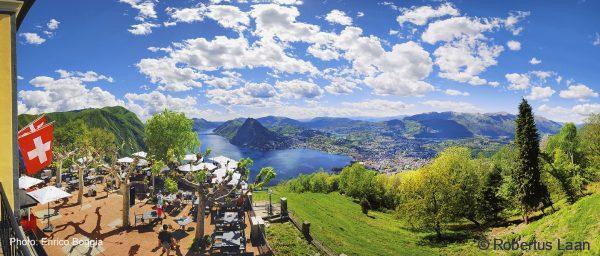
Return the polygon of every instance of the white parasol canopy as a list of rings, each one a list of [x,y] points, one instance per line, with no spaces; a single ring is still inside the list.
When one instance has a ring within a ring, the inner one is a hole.
[[[131,163],[135,160],[133,158],[129,157],[125,157],[118,159],[117,162],[120,163]]]
[[[197,156],[194,154],[186,154],[183,159],[183,161],[189,161],[187,162],[197,161]]]
[[[137,164],[138,167],[148,166],[149,164],[149,162],[148,161],[144,159],[140,159]]]
[[[223,168],[227,167],[228,170],[234,170],[237,166],[238,162],[230,158],[223,156],[218,156],[216,157],[210,158],[209,160],[220,165],[221,168]]]
[[[26,193],[42,204],[48,203],[61,199],[71,197],[71,194],[64,191],[54,186],[49,186],[30,192]]]
[[[27,189],[38,184],[42,183],[44,181],[39,179],[24,175],[20,177],[19,178],[19,188],[22,189]]]
[[[210,171],[211,170],[215,169],[217,167],[213,164],[209,163],[200,163],[196,165],[192,165],[190,170],[190,164],[186,164],[182,165],[177,168],[180,171],[185,172],[196,171],[206,169]]]
[[[142,151],[134,153],[131,155],[134,156],[142,158],[146,158],[147,154],[146,152]]]

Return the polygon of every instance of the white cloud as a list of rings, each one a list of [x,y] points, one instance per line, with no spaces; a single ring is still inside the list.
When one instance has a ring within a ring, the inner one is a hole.
[[[240,74],[236,72],[226,71],[221,72],[225,76],[221,77],[211,77],[204,80],[205,83],[214,87],[227,89],[238,85],[243,81]]]
[[[600,46],[600,35],[597,31],[595,34],[595,37],[592,43],[595,46]]]
[[[362,12],[357,12],[357,15],[356,16],[360,18],[361,17],[365,16],[366,15]]]
[[[19,80],[23,80],[24,78],[22,76],[18,75],[17,78]]]
[[[295,80],[285,81],[276,81],[275,88],[280,92],[282,97],[286,98],[297,99],[303,99],[301,98],[309,99],[318,98],[323,95],[324,90],[314,83],[307,81],[299,80]]]
[[[410,109],[414,107],[414,105],[405,103],[400,101],[394,101],[379,99],[371,99],[371,100],[356,102],[342,102],[342,106],[346,109],[351,109],[356,111],[357,113],[352,116],[395,116],[399,115],[404,114]]]
[[[250,21],[247,13],[241,11],[238,7],[227,5],[210,5],[208,9],[207,17],[217,21],[220,25],[226,28],[231,28],[237,31],[241,31],[245,29],[249,25]]]
[[[435,111],[444,111],[465,112],[479,112],[482,110],[470,103],[465,102],[453,101],[428,100],[430,101],[425,101],[421,104],[432,107]]]
[[[500,83],[496,81],[491,81],[487,83],[489,84],[487,85],[493,86],[491,87],[496,87],[500,85]]]
[[[564,90],[560,91],[560,97],[570,99],[575,99],[584,100],[588,98],[597,97],[598,97],[598,93],[594,92],[594,90],[590,88],[583,84],[577,84],[573,85],[569,85],[568,90]]]
[[[582,123],[586,118],[592,114],[596,113],[600,113],[600,104],[587,104],[575,105],[570,108],[559,106],[549,106],[544,104],[536,108],[539,112],[544,114],[546,117],[556,121],[565,122],[569,122]]]
[[[443,92],[446,94],[452,96],[468,96],[471,95],[467,92],[462,92],[457,90],[451,89],[447,89]]]
[[[154,114],[161,112],[167,109],[178,112],[182,112],[188,117],[200,117],[219,116],[219,113],[209,109],[200,109],[196,107],[198,102],[194,97],[188,96],[182,98],[174,97],[170,95],[166,95],[158,91],[153,91],[153,92],[141,94],[129,93],[125,94],[124,98],[126,99],[126,107],[130,110],[137,114],[140,119],[144,121]]]
[[[243,87],[231,90],[221,89],[211,89],[206,91],[206,97],[209,99],[210,103],[216,104],[227,107],[236,106],[246,106],[259,107],[272,106],[276,104],[275,93],[273,87],[267,84],[248,83]]]
[[[48,29],[50,30],[54,30],[58,29],[60,22],[55,19],[52,19],[46,24]]]
[[[510,83],[508,87],[508,89],[513,90],[523,90],[527,89],[530,85],[531,81],[528,75],[527,74],[509,73],[511,74],[506,74],[505,77],[508,81]]]
[[[192,23],[190,22],[200,21],[204,20],[204,17],[208,9],[204,4],[201,4],[197,7],[188,8],[184,8],[178,9],[180,8],[166,7],[166,11],[175,22]]]
[[[537,59],[537,58],[534,57],[528,62],[532,65],[536,65],[541,63],[542,61]]]
[[[352,25],[352,19],[345,14],[344,12],[336,9],[335,9],[331,11],[326,15],[325,20],[329,21],[331,23],[335,23],[346,26]]]
[[[357,74],[365,76],[364,83],[373,88],[375,93],[381,95],[416,96],[421,96],[428,92],[433,91],[433,86],[422,80],[428,77],[432,70],[432,62],[428,52],[423,49],[419,44],[411,41],[405,43],[393,45],[390,52],[384,50],[379,39],[373,36],[367,37],[361,36],[362,30],[356,27],[346,27],[335,40],[334,46],[339,49],[345,51],[343,55],[345,59],[351,61],[353,68]]]
[[[513,51],[517,51],[521,49],[521,43],[517,41],[511,40],[507,42],[507,45],[509,49]]]
[[[471,41],[485,38],[482,32],[490,31],[500,26],[500,20],[498,19],[471,18],[467,17],[453,17],[448,19],[437,21],[429,24],[426,30],[421,36],[422,40],[433,45],[437,42],[448,42],[454,40],[454,39],[467,38]]]
[[[73,72],[68,76],[57,79],[46,76],[39,76],[30,80],[30,84],[40,90],[23,90],[18,92],[19,102],[19,109],[20,113],[35,114],[60,111],[67,111],[88,108],[99,108],[109,106],[124,105],[123,101],[118,99],[109,92],[97,87],[88,88],[83,82],[89,81],[91,82],[101,80],[112,81],[110,77],[98,74],[92,71],[86,72]]]
[[[498,64],[496,58],[500,55],[504,48],[496,45],[490,46],[483,42],[471,42],[464,38],[463,39],[445,44],[437,48],[434,52],[435,62],[440,67],[440,77],[460,82],[467,82],[473,85],[482,85],[488,82],[484,79],[477,76],[485,71],[488,67]]]
[[[120,2],[128,4],[133,8],[138,10],[139,12],[137,16],[136,15],[136,20],[140,21],[144,21],[149,18],[153,18],[155,19],[157,18],[157,14],[155,10],[155,5],[153,1],[149,0],[120,0]]]
[[[194,87],[201,87],[201,83],[196,80],[204,76],[190,68],[182,68],[177,66],[174,60],[168,58],[154,59],[148,58],[140,60],[136,65],[141,73],[149,77],[152,83],[157,83],[163,86],[159,89],[173,91],[183,91],[190,90]]]
[[[517,24],[525,18],[530,15],[530,12],[526,11],[514,11],[509,14],[509,16],[504,20],[504,24],[507,29],[512,32],[513,35],[519,35],[523,28],[522,27],[518,27]]]
[[[531,88],[531,92],[530,93],[526,98],[526,99],[533,100],[543,100],[548,98],[552,96],[556,91],[551,88],[552,87],[541,87],[535,86]]]
[[[265,83],[247,83],[243,89],[245,93],[246,94],[255,98],[270,98],[275,97],[277,93],[275,89],[272,85]]]
[[[46,40],[38,35],[37,33],[21,33],[20,36],[24,37],[27,43],[30,44],[34,44],[39,45],[45,42]]]
[[[152,33],[152,28],[159,27],[160,27],[160,24],[158,24],[147,22],[143,22],[143,23],[131,25],[131,28],[127,30],[132,34],[137,35],[147,35]]]
[[[61,69],[59,69],[55,71],[60,75],[61,78],[76,78],[84,82],[94,82],[102,80],[104,80],[111,83],[115,81],[112,77],[99,74],[93,71],[88,71],[84,72],[78,71],[68,71]]]
[[[401,10],[401,15],[397,17],[397,21],[401,26],[406,22],[412,23],[416,25],[424,25],[431,19],[447,16],[458,16],[460,13],[452,4],[448,3],[444,3],[436,9],[430,6],[423,6],[419,7],[405,8]]]

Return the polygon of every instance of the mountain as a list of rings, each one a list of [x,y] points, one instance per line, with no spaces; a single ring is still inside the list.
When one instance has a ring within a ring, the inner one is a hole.
[[[218,135],[222,136],[231,140],[234,137],[238,130],[246,120],[245,118],[238,118],[236,119],[230,120],[223,123],[214,129],[213,132],[214,133]]]
[[[209,121],[205,119],[201,118],[192,118],[193,122],[193,130],[197,132],[200,132],[215,128],[224,123],[222,122],[215,122]]]
[[[142,150],[146,148],[143,138],[144,130],[144,125],[137,116],[137,115],[121,106],[107,107],[97,109],[86,109],[63,112],[55,112],[46,114],[48,121],[54,121],[57,128],[69,122],[81,119],[91,128],[100,128],[108,131],[114,134],[119,144],[126,143],[123,148],[121,154],[130,154]],[[38,116],[23,114],[18,116],[18,121],[19,127],[23,127],[35,119]]]
[[[265,128],[258,120],[251,118],[247,118],[244,122],[236,131],[234,135],[229,141],[233,144],[242,147],[263,150],[283,149],[288,147],[289,143],[287,138]]]
[[[510,138],[514,137],[516,115],[505,113],[496,113],[480,114],[449,112],[430,112],[411,116],[404,118],[404,121],[415,121],[421,126],[414,134],[415,138],[467,138],[475,135],[492,138],[500,138],[505,137]],[[542,117],[535,116],[536,126],[541,134],[553,134],[558,132],[563,124],[549,120]]]

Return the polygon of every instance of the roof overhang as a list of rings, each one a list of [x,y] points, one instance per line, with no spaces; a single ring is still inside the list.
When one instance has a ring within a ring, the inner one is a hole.
[[[17,29],[19,28],[21,24],[35,0],[23,0],[19,1],[15,0],[0,0],[0,12],[8,12],[16,14],[16,23]]]

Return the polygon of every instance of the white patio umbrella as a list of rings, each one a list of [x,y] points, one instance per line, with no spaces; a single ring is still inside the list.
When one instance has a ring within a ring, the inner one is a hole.
[[[27,189],[38,184],[42,183],[44,181],[39,179],[24,175],[20,177],[19,178],[19,188],[22,189]]]
[[[60,199],[71,197],[71,194],[53,186],[49,186],[27,193],[29,195],[41,204],[48,203],[48,221],[47,225],[43,230],[46,232],[50,232],[54,229],[50,224],[50,202],[56,201]]]
[[[209,163],[200,163],[196,165],[192,165],[191,170],[190,168],[190,164],[186,164],[182,165],[177,168],[179,171],[186,172],[202,170],[204,169],[211,170],[215,169],[217,167],[213,164]]]
[[[142,151],[134,153],[131,155],[134,156],[142,158],[146,158],[147,154],[146,152]]]
[[[125,157],[118,159],[117,162],[120,163],[131,163],[135,160],[133,158],[129,157]]]
[[[149,162],[148,161],[144,159],[140,159],[137,164],[138,167],[148,166],[149,164]]]
[[[183,161],[191,162],[193,161],[197,161],[197,156],[194,154],[186,154],[183,159]]]

